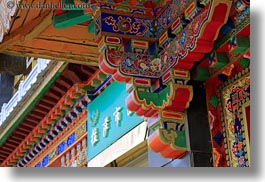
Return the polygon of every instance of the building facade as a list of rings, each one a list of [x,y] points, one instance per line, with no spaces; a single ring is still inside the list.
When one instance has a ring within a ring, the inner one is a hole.
[[[5,66],[0,69],[12,70],[8,64],[4,64],[5,59],[15,60],[10,54],[29,57],[25,60],[35,60],[31,69],[24,73],[23,81],[17,81],[19,73],[15,73],[15,79],[6,81],[15,88],[9,101],[2,106],[0,117],[0,166],[33,167],[115,167],[134,166],[159,167],[250,167],[250,10],[250,3],[246,0],[200,0],[124,1],[91,1],[56,1],[58,6],[40,11],[37,5],[27,9],[15,9],[9,20],[10,27],[2,30],[3,38],[0,49],[4,56],[0,60]],[[17,2],[24,7],[27,2]]]

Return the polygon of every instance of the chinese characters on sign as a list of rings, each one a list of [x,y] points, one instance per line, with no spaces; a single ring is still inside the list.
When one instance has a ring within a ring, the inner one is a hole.
[[[110,128],[110,122],[112,121],[115,121],[115,125],[119,128],[122,120],[122,113],[123,107],[119,106],[120,107],[116,107],[114,112],[113,113],[113,120],[112,119],[110,116],[105,116],[104,123],[103,121],[102,127],[102,131],[103,131],[102,135],[104,138],[108,137]],[[94,112],[93,117],[90,117],[89,122],[90,120],[92,127],[93,125],[91,137],[91,142],[92,146],[95,146],[98,141],[99,143],[99,129],[96,127],[98,122],[99,111],[98,109]],[[127,116],[133,116],[134,112],[130,111],[127,108]]]
[[[91,122],[92,126],[96,126],[98,122],[99,116],[99,110],[98,109],[93,113],[93,117],[89,117],[89,121]]]
[[[107,116],[104,121],[103,126],[103,137],[106,138],[108,134],[108,132],[110,128],[110,122],[109,124],[110,120],[110,118],[111,117]]]
[[[122,114],[121,113],[122,107],[116,107],[116,110],[113,114],[114,118],[115,116],[115,121],[117,126],[120,126],[120,122],[122,118]]]
[[[126,99],[128,95],[126,91],[126,84],[117,82],[114,81],[91,102],[87,105],[88,113],[87,129],[88,135],[87,134],[88,147],[87,151],[88,161],[92,159],[119,139],[124,135],[144,121],[143,118],[138,116],[131,111],[127,110],[126,103]]]
[[[91,138],[91,143],[93,147],[99,140],[98,135],[98,128],[93,128]]]

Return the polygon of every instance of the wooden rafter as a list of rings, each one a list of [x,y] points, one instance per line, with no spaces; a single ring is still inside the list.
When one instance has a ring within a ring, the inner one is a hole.
[[[32,21],[26,23],[25,26],[19,28],[13,32],[9,35],[5,36],[4,40],[3,41],[0,45],[0,51],[6,50],[8,48],[14,45],[19,42],[24,42],[34,38],[35,37],[46,28],[49,24],[53,14],[51,10],[46,10],[37,18],[32,20]]]
[[[38,57],[60,61],[64,61],[69,62],[94,66],[98,66],[98,57],[99,53],[98,50],[97,45],[94,40],[94,34],[88,33],[87,26],[81,25],[77,25],[64,30],[60,29],[55,29],[52,24],[53,10],[40,10],[39,15],[35,18],[29,17],[30,13],[37,15],[38,13],[34,12],[34,10],[24,10],[19,10],[23,17],[18,18],[18,20],[14,20],[10,30],[9,34],[5,36],[3,41],[0,45],[0,52],[7,54],[23,56],[34,57]]]
[[[53,107],[49,108],[49,113],[40,119],[36,118],[37,117],[33,114],[29,115],[25,118],[25,121],[30,121],[38,119],[38,125],[34,127],[32,127],[28,132],[28,130],[31,125],[22,122],[19,128],[16,129],[14,134],[18,132],[21,135],[25,133],[28,135],[26,137],[22,137],[22,139],[19,145],[16,144],[17,148],[12,150],[12,155],[10,152],[8,160],[4,160],[6,161],[6,165],[14,163],[18,157],[21,157],[20,153],[25,153],[32,145],[34,143],[40,138],[40,136],[47,132],[48,127],[54,122],[52,121],[59,119],[63,114],[63,112],[60,112],[63,107],[59,107],[57,106],[65,105],[68,103],[63,101],[66,100],[64,99],[71,101],[71,106],[74,102],[73,98],[77,95],[79,95],[84,92],[84,89],[80,88],[88,84],[88,82],[83,83],[79,86],[76,86],[76,84],[72,84],[78,82],[76,81],[81,79],[76,77],[76,78],[72,77],[70,82],[71,82],[72,87],[67,86],[65,87],[69,90],[63,94],[62,95],[60,100],[59,101],[58,99],[56,103],[53,103]],[[81,72],[86,75],[81,76],[82,78],[86,78],[86,80],[91,80],[89,79],[92,74],[88,74],[84,72],[80,71]],[[41,104],[47,104],[47,96],[46,99],[42,99],[37,105],[38,106]],[[63,91],[62,87],[58,89],[58,85],[60,86],[59,82],[58,82],[56,90]],[[71,73],[73,72],[69,70],[65,70],[64,73],[66,74]],[[98,73],[98,71],[96,71],[96,76]],[[52,90],[50,89],[47,91],[49,92]],[[65,95],[66,97],[62,96]],[[79,67],[81,67],[80,64]],[[33,110],[34,111],[35,107]]]

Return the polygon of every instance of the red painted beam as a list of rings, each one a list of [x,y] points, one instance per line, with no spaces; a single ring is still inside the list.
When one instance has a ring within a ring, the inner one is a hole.
[[[8,154],[5,155],[4,151],[3,153],[2,150],[0,150],[0,157],[5,158],[9,157],[8,156]]]
[[[52,94],[54,98],[56,98],[58,100],[63,96],[62,93],[64,92],[60,92],[56,90],[54,89],[56,88],[51,87],[53,88],[50,88],[48,92]]]
[[[8,140],[5,144],[7,146],[14,150],[18,145],[10,143]]]
[[[5,150],[6,149],[1,149],[0,152],[2,155],[6,155],[6,158],[12,153]]]
[[[72,65],[69,67],[69,70],[73,72],[78,78],[80,81],[85,81],[86,79],[84,73],[83,75],[80,69],[80,66],[76,67],[78,66]]]
[[[50,110],[53,106],[53,105],[45,101],[41,100],[38,104],[39,105],[42,107],[44,107],[46,109]]]
[[[35,110],[42,113],[46,115],[49,111],[49,109],[47,109],[37,104],[34,108],[34,110]]]
[[[28,133],[35,127],[33,127],[31,125],[31,127],[23,125],[23,123],[21,123],[18,127],[18,129],[22,130]]]
[[[6,146],[6,145],[5,143],[2,147],[2,148],[4,152],[5,150],[6,154],[9,154],[14,150],[9,147],[11,146]],[[1,150],[1,152],[2,152],[2,151]]]
[[[47,100],[54,105],[58,102],[58,99],[54,99],[56,98],[50,96],[46,94],[43,98],[45,100]]]
[[[20,139],[22,140],[26,137],[28,133],[27,133],[24,131],[22,131],[18,129],[16,129],[14,133],[17,134],[24,136]]]
[[[31,118],[27,118],[23,120],[23,122],[28,123],[30,123],[32,125],[37,125],[39,122],[39,120],[35,120]]]
[[[71,87],[73,84],[73,82],[71,80],[64,76],[61,76],[60,80],[58,80],[58,83],[63,83],[63,85],[66,85]]]
[[[68,88],[62,84],[60,84],[60,83],[56,81],[53,85],[53,87],[54,87],[64,92],[64,93],[67,92]]]
[[[33,128],[37,125],[36,124],[32,125],[32,124],[29,123],[31,122],[27,122],[23,121],[20,125],[24,127],[28,127],[26,128],[30,127],[28,128]]]
[[[12,144],[10,145],[18,146],[20,142],[16,141],[14,143],[12,139],[8,139],[7,142],[7,144]]]
[[[10,141],[14,143],[18,146],[20,143],[17,139],[18,138],[13,138],[15,137],[11,136],[7,139]]]
[[[30,113],[27,117],[27,119],[30,119],[35,121],[39,121],[44,117],[41,117],[37,116],[30,112]],[[45,116],[45,115],[44,114],[44,116]]]
[[[73,71],[67,70],[67,74],[69,78],[73,83],[80,82],[81,82],[81,80]]]
[[[36,119],[40,119],[40,120],[46,115],[33,109],[28,116],[31,117],[35,117]]]
[[[20,140],[23,139],[27,136],[26,135],[22,135],[14,132],[11,136],[12,138],[18,142],[22,141]]]
[[[57,98],[57,102],[60,98],[61,99],[62,96],[65,95],[66,92],[65,91],[60,89],[61,88],[53,87],[52,89],[55,95],[56,92],[59,96],[60,96],[58,100]]]

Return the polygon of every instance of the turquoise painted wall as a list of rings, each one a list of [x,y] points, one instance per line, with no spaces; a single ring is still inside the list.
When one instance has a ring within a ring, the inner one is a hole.
[[[129,113],[126,107],[125,100],[128,95],[126,91],[126,84],[123,83],[113,82],[95,99],[88,105],[88,119],[87,123],[88,139],[88,148],[87,153],[88,157],[88,161],[90,160],[103,151],[112,144],[139,124],[144,121],[134,113]]]

